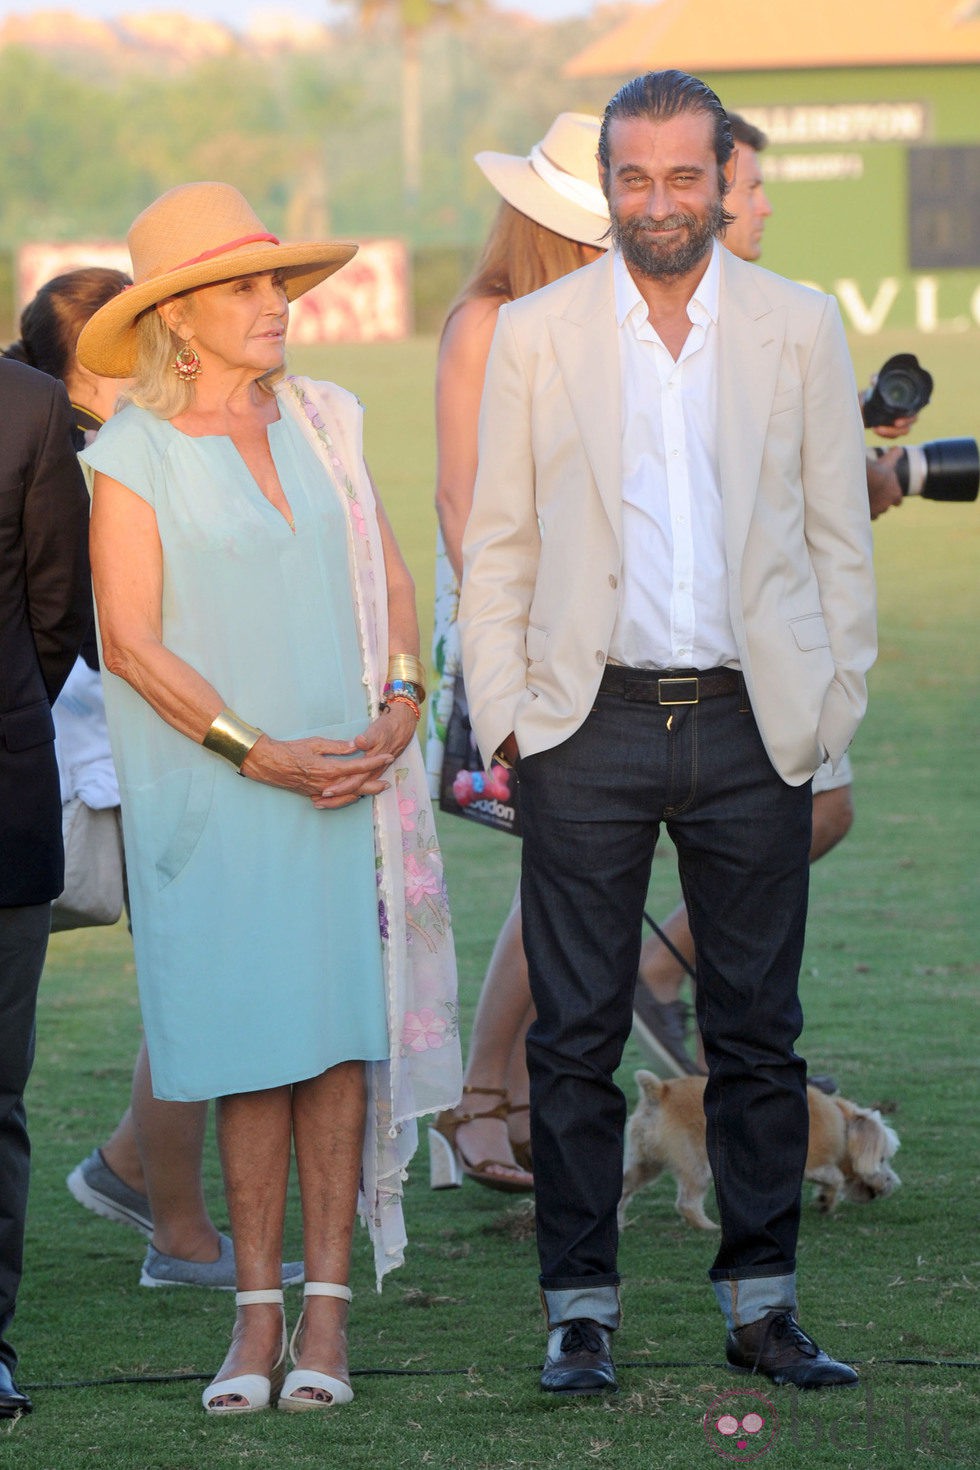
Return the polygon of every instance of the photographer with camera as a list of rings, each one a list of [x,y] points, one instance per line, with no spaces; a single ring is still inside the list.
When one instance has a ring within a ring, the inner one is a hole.
[[[894,501],[895,484],[901,497],[911,494],[946,502],[975,502],[980,488],[980,454],[976,440],[962,438],[940,440],[890,451],[867,450],[867,473],[872,519]],[[931,399],[933,379],[912,354],[904,353],[889,358],[860,398],[864,425],[882,437],[897,437]],[[876,492],[887,483],[887,502],[876,510]],[[882,472],[888,460],[887,472]]]

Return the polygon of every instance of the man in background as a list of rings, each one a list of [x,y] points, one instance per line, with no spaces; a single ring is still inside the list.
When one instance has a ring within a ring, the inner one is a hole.
[[[17,1358],[8,1336],[21,1278],[30,1164],[30,1149],[23,1098],[33,1059],[36,999],[48,941],[51,902],[64,888],[60,790],[51,708],[74,662],[93,615],[87,551],[88,497],[72,443],[72,414],[63,384],[19,362],[0,359],[0,408],[4,426],[0,449],[0,1418],[15,1418],[33,1407],[14,1382]]]

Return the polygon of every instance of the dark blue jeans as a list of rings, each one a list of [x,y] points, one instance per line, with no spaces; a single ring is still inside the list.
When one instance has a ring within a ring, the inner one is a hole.
[[[541,1286],[548,1290],[618,1284],[616,1210],[621,1191],[626,1100],[613,1079],[630,1032],[644,909],[655,845],[663,822],[677,848],[681,881],[697,951],[697,1010],[710,1072],[705,1097],[708,1145],[722,1229],[712,1279],[780,1276],[793,1272],[808,1128],[804,1062],[793,1051],[803,1023],[797,990],[805,927],[811,818],[811,786],[790,787],[776,774],[754,721],[736,693],[670,709],[601,691],[584,725],[562,745],[519,761],[524,828],[522,882],[523,931],[537,1016],[527,1041]]]

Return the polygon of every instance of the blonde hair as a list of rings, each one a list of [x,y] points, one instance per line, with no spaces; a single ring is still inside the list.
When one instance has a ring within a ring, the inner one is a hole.
[[[133,380],[123,396],[125,400],[147,410],[159,418],[170,420],[188,411],[193,405],[195,397],[195,384],[178,376],[173,367],[177,352],[186,345],[169,327],[155,307],[151,307],[136,320],[137,359]],[[257,386],[269,393],[274,392],[274,386],[285,373],[283,367],[276,367],[256,379]]]
[[[587,263],[592,257],[591,248],[542,226],[502,200],[474,272],[452,303],[447,314],[446,322],[467,300],[493,298],[503,301],[514,300],[556,280]]]

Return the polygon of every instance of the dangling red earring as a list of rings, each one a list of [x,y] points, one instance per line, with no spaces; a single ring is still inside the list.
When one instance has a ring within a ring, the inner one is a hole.
[[[177,351],[173,365],[174,370],[181,379],[187,382],[193,382],[200,374],[202,370],[200,357],[190,345],[185,344]]]

